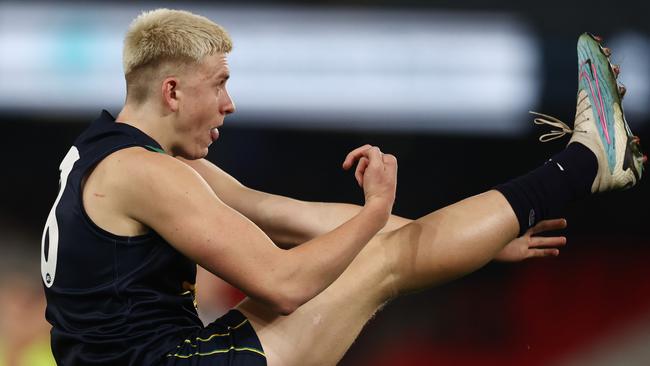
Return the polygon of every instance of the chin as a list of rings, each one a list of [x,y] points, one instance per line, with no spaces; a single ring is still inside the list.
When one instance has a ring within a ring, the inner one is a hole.
[[[194,155],[186,156],[183,157],[189,160],[196,160],[204,158],[207,156],[208,150],[206,149],[204,153],[192,154]]]
[[[207,145],[206,147],[199,150],[197,155],[196,155],[194,159],[199,159],[204,158],[208,155],[209,149]]]
[[[207,156],[208,152],[208,147],[204,147],[206,148],[199,148],[193,151],[189,151],[185,150],[179,152],[179,153],[175,154],[175,156],[179,156],[185,159],[190,160],[195,160],[203,158]]]

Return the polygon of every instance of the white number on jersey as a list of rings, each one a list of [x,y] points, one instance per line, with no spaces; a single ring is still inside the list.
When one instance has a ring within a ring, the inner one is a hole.
[[[59,230],[56,215],[56,210],[66,186],[69,173],[72,169],[75,162],[80,158],[77,147],[72,146],[59,166],[60,172],[60,187],[58,195],[50,212],[43,232],[41,246],[41,272],[44,283],[49,288],[54,282],[56,270],[59,239]],[[46,243],[48,248],[46,256]]]

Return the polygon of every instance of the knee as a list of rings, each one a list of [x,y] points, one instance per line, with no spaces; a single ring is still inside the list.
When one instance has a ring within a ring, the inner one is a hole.
[[[381,279],[380,283],[382,287],[385,299],[387,301],[399,295],[399,286],[398,286],[400,275],[399,256],[400,258],[399,245],[399,234],[397,230],[377,235],[369,245],[373,245],[373,249],[372,256],[379,269]]]

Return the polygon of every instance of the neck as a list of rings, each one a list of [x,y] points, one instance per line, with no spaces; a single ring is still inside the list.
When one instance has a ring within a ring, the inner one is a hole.
[[[165,152],[171,155],[171,149],[172,145],[171,136],[168,131],[170,131],[170,115],[165,115],[158,110],[152,107],[147,103],[136,106],[126,103],[116,118],[116,122],[124,123],[137,128],[152,138],[159,143]]]

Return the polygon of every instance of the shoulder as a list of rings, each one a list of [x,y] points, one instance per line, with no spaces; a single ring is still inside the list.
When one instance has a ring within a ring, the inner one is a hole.
[[[176,179],[188,176],[195,178],[201,177],[194,170],[174,157],[164,154],[151,151],[139,146],[135,146],[120,150],[106,157],[100,164],[102,169],[107,170],[116,183],[123,181],[133,183],[134,181],[143,180],[149,181],[154,178],[157,181],[167,177]]]
[[[149,201],[172,196],[174,192],[184,189],[193,189],[206,183],[199,174],[190,167],[172,156],[150,151],[141,147],[130,147],[115,152],[108,156],[97,165],[92,175],[117,196],[118,200],[128,206],[145,200]]]
[[[129,236],[138,235],[143,231],[142,222],[133,216],[139,209],[154,210],[164,205],[165,201],[175,186],[181,187],[187,184],[176,184],[171,177],[191,176],[191,172],[182,173],[184,167],[169,156],[147,150],[142,147],[134,146],[118,150],[108,155],[88,171],[82,182],[82,192],[83,205],[90,218],[99,226],[110,232]]]
[[[208,235],[205,228],[207,223],[229,218],[233,215],[227,215],[229,209],[215,194],[204,179],[188,165],[171,156],[149,151],[143,148],[128,148],[113,154],[105,161],[103,170],[111,176],[109,179],[111,187],[106,191],[113,195],[111,199],[115,204],[113,209],[122,216],[148,227],[162,236],[165,240],[185,254],[194,241],[204,243],[202,239]]]

